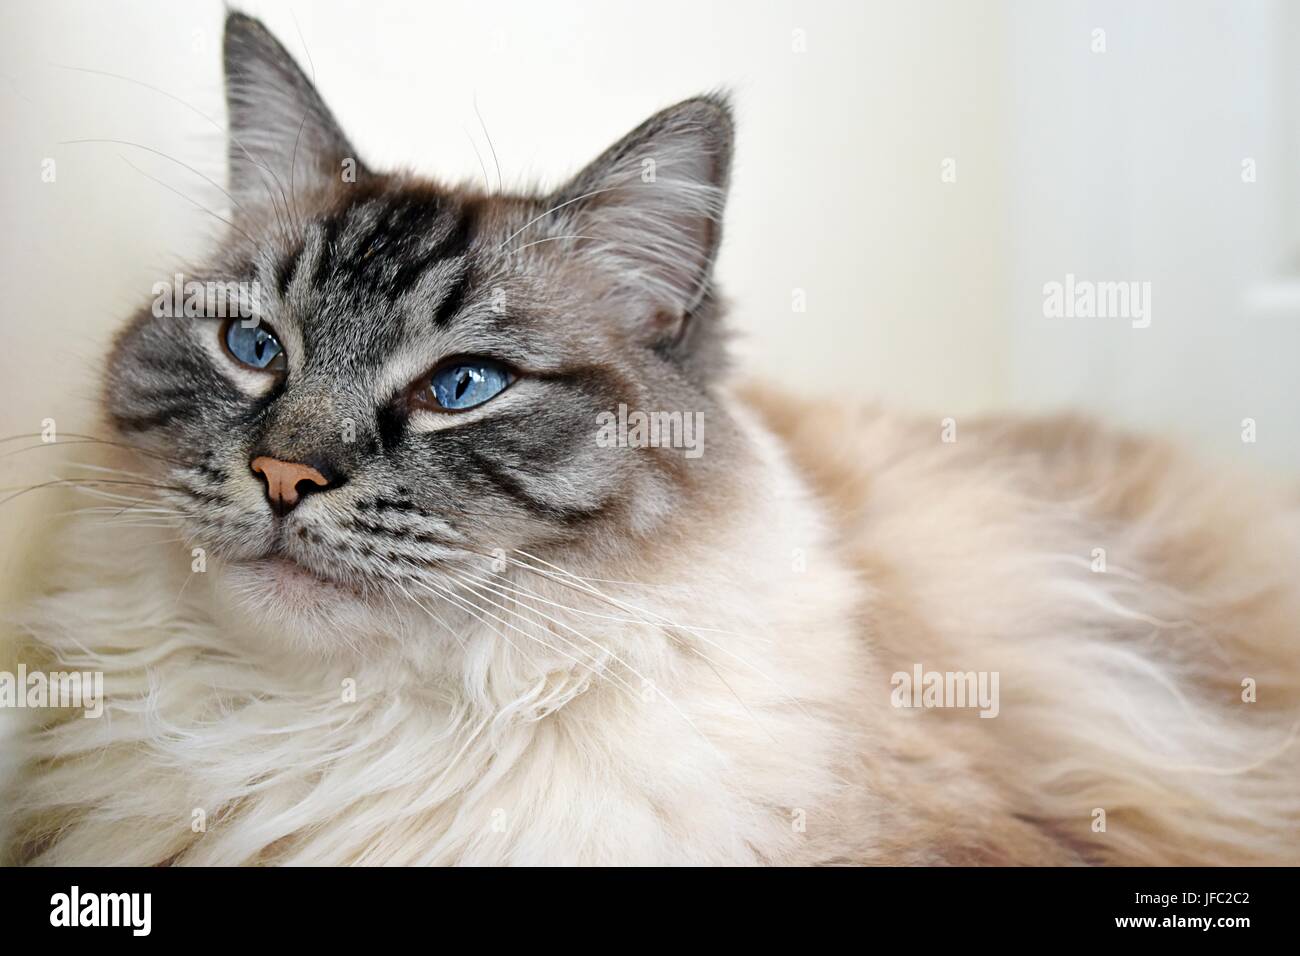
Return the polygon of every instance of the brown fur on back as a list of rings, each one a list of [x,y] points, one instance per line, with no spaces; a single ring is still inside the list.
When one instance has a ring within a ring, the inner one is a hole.
[[[867,776],[899,788],[898,845],[885,852],[892,862],[1004,863],[1099,862],[1151,864],[1297,862],[1297,748],[1294,743],[1300,684],[1294,622],[1300,618],[1295,496],[1255,478],[1206,467],[1164,442],[1115,433],[1073,416],[1030,420],[994,417],[955,423],[954,441],[943,442],[941,422],[898,417],[876,408],[797,400],[751,387],[743,395],[778,435],[833,516],[841,549],[871,591],[863,632],[885,672],[912,670],[1000,670],[1003,704],[997,720],[953,710],[912,711],[869,731],[885,750]],[[1242,681],[1254,681],[1259,700],[1246,703]],[[1106,831],[1094,828],[1102,810]]]

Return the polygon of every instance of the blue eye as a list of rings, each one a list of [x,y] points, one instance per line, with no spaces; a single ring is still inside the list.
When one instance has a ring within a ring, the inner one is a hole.
[[[225,343],[231,355],[238,361],[245,365],[255,369],[283,370],[286,364],[283,349],[277,338],[270,330],[260,326],[248,327],[241,321],[236,320],[229,323],[225,332]]]
[[[505,389],[513,380],[513,376],[505,366],[491,360],[469,358],[453,362],[435,371],[431,377],[426,395],[433,400],[429,404],[445,410],[465,410],[484,403]]]

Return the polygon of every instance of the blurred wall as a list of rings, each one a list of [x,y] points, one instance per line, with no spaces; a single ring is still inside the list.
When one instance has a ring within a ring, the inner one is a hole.
[[[1300,404],[1295,400],[1300,341],[1300,244],[1300,161],[1295,121],[1300,14],[1295,4],[1146,2],[1035,3],[1024,0],[1009,8],[1010,120],[1005,138],[1010,269],[1005,403],[1016,408],[1082,407],[1104,417],[1188,440],[1216,459],[1252,462],[1291,471],[1300,470]],[[1043,285],[1070,275],[1088,281],[1139,281],[1151,284],[1150,322],[1143,328],[1121,318],[1048,319],[1043,313]],[[1254,421],[1256,442],[1242,442],[1244,419]]]

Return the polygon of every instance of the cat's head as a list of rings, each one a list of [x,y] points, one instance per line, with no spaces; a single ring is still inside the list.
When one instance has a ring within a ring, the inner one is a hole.
[[[119,336],[107,372],[109,419],[126,441],[152,450],[166,466],[167,500],[184,513],[185,531],[220,563],[224,586],[243,608],[318,634],[359,608],[435,594],[466,561],[508,561],[519,554],[634,549],[650,541],[708,498],[709,476],[725,472],[730,425],[714,397],[724,353],[712,272],[732,150],[732,122],[726,102],[714,96],[688,100],[651,117],[559,189],[536,195],[504,195],[372,171],[363,164],[307,77],[258,21],[233,13],[227,21],[224,50],[230,123],[230,230],[210,264],[187,275],[166,309],[153,302]],[[204,312],[252,312],[251,318],[186,317],[184,303],[200,301]]]

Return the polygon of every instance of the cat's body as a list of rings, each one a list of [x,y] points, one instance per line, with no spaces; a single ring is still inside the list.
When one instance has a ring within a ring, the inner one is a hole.
[[[546,235],[657,234],[660,247],[639,259],[610,245],[532,261],[528,277],[579,279],[583,296],[504,323],[472,308],[484,271],[495,268],[509,304],[525,290],[490,253],[547,206],[468,200],[452,209],[382,180],[351,207],[330,196],[325,227],[279,223],[266,248],[294,251],[288,277],[272,252],[254,257],[281,294],[270,315],[290,357],[279,377],[257,378],[197,332],[141,321],[119,341],[109,380],[111,424],[144,454],[125,453],[117,464],[167,483],[162,528],[100,519],[78,521],[51,574],[52,591],[25,618],[46,665],[104,672],[109,702],[103,719],[67,718],[28,738],[28,764],[11,803],[18,858],[53,863],[1056,863],[1296,862],[1300,827],[1300,748],[1291,746],[1300,699],[1300,541],[1293,497],[1203,469],[1160,447],[1068,422],[938,424],[753,391],[742,398],[714,381],[716,311],[706,274],[717,235],[697,218],[724,184],[729,141],[689,142],[725,119],[715,101],[693,101],[655,118],[557,196],[576,216]],[[413,329],[337,284],[347,263],[354,280],[433,289],[427,309],[460,311],[430,334],[533,335],[524,364],[554,362],[464,417],[381,403],[371,445],[369,403],[440,356],[399,373],[364,364],[379,329],[395,343]],[[666,448],[593,453],[594,412],[626,397],[652,407],[705,409],[708,449],[698,465]],[[893,676],[916,669],[998,675],[996,707],[901,708]],[[414,202],[413,222],[458,250],[452,264],[420,250],[431,280],[384,268],[381,238]],[[291,450],[329,487],[301,503],[266,500],[248,457]],[[624,218],[586,197],[619,194],[608,168],[641,170],[640,149],[659,157],[674,188]],[[234,18],[236,66],[298,85],[256,25]],[[328,464],[303,450],[347,421],[362,437]],[[187,378],[209,383],[211,407],[155,404]],[[309,98],[305,155],[337,139]],[[328,291],[308,318],[297,282],[311,272]],[[603,311],[637,322],[594,342]],[[302,176],[293,124],[280,143]],[[349,303],[342,339],[329,308]],[[634,290],[608,278],[622,268],[639,279]]]

